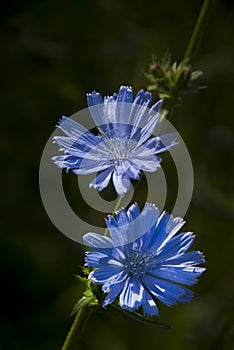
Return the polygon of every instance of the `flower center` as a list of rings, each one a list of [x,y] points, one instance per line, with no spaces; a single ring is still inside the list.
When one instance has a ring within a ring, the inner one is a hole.
[[[136,147],[137,143],[134,139],[122,138],[104,138],[104,139],[99,146],[100,151],[101,149],[101,154],[102,160],[104,157],[106,161],[110,161],[114,163],[114,165],[119,165],[125,160],[130,158],[131,153]]]
[[[124,264],[125,270],[126,268],[129,272],[129,275],[132,276],[139,277],[146,273],[148,270],[148,269],[152,267],[151,260],[151,255],[143,254],[140,252],[136,250],[132,250],[134,251],[129,252],[128,257]]]

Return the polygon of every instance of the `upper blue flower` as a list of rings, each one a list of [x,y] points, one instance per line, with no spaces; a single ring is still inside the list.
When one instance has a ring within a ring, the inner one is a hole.
[[[141,170],[150,172],[154,172],[160,166],[161,158],[156,155],[159,153],[165,151],[175,146],[178,142],[175,134],[167,134],[160,137],[151,137],[157,126],[160,114],[161,101],[159,101],[150,108],[152,97],[151,93],[140,90],[133,100],[132,87],[120,86],[119,93],[112,96],[108,96],[103,99],[100,94],[94,91],[87,95],[88,106],[93,119],[100,131],[100,135],[96,136],[72,119],[63,116],[58,125],[67,136],[56,136],[53,140],[60,146],[60,150],[64,151],[65,155],[53,157],[54,162],[60,167],[70,169],[76,174],[86,174],[100,172],[89,185],[100,191],[107,186],[112,176],[114,186],[117,193],[122,196],[128,192],[131,179],[139,179]]]
[[[98,284],[103,284],[103,291],[108,293],[104,301],[103,306],[110,304],[119,296],[119,302],[121,307],[132,312],[141,306],[145,316],[151,316],[159,314],[155,301],[157,299],[169,306],[179,302],[185,303],[192,299],[193,293],[184,286],[177,283],[190,286],[195,284],[205,268],[195,266],[205,262],[203,254],[198,251],[187,252],[194,240],[194,235],[190,232],[176,234],[184,223],[183,219],[174,217],[164,212],[159,217],[159,211],[153,204],[146,204],[141,214],[137,204],[133,204],[128,211],[121,209],[116,214],[116,218],[110,215],[106,221],[111,238],[94,233],[87,233],[84,237],[84,243],[95,251],[86,253],[86,265],[95,268],[89,275],[89,279]]]

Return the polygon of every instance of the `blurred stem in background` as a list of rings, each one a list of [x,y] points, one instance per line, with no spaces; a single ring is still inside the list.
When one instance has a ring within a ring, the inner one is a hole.
[[[197,51],[202,38],[202,33],[204,33],[204,27],[206,23],[205,20],[207,17],[209,12],[208,10],[211,3],[211,1],[209,0],[204,0],[203,4],[201,9],[196,23],[192,34],[186,50],[185,53],[183,61],[184,60],[185,61],[191,58],[193,52],[193,57],[195,53],[195,51]]]
[[[193,81],[203,74],[199,71],[192,72],[191,66],[188,63],[197,48],[204,30],[205,20],[207,18],[209,6],[211,2],[210,0],[204,0],[196,23],[182,61],[178,65],[175,61],[172,65],[170,56],[166,54],[160,63],[153,61],[150,66],[149,73],[145,74],[152,84],[147,88],[150,90],[156,90],[159,97],[163,99],[165,110],[164,116],[166,115],[170,116],[180,97],[181,90],[193,90],[194,86]],[[62,350],[76,350],[85,328],[93,310],[93,306],[97,304],[96,296],[91,287],[90,282],[84,282],[86,285],[86,290],[82,298],[78,301],[76,309],[77,312],[62,348]],[[113,215],[120,207],[122,198],[120,196],[113,211]],[[106,228],[104,235],[106,236],[108,232]],[[85,280],[81,276],[79,280]]]

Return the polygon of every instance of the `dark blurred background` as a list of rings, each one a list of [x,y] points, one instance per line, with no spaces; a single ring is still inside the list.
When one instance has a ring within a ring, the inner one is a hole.
[[[75,280],[74,274],[79,273],[83,260],[84,249],[60,233],[49,220],[41,202],[38,183],[38,171],[41,153],[61,114],[70,115],[86,107],[85,93],[95,89],[103,94],[111,94],[123,84],[132,85],[136,93],[139,88],[146,88],[148,83],[141,71],[147,70],[152,54],[161,58],[168,49],[176,61],[182,58],[202,3],[198,0],[158,1],[126,1],[120,0],[80,1],[4,1],[1,10],[1,112],[2,116],[1,139],[1,232],[0,277],[1,289],[0,350],[16,350],[55,350],[60,348],[71,322],[68,314],[80,295],[81,288]],[[197,236],[195,248],[203,251],[207,259],[207,271],[194,290],[196,294],[193,302],[188,305],[177,305],[169,309],[159,303],[161,316],[159,321],[172,325],[171,331],[145,327],[128,319],[116,311],[93,315],[79,348],[85,350],[100,349],[107,350],[168,349],[193,350],[197,349],[228,350],[234,349],[234,285],[233,272],[234,236],[233,223],[234,211],[233,175],[232,171],[234,143],[233,132],[234,50],[233,42],[234,28],[234,6],[231,0],[216,0],[213,5],[210,16],[199,51],[192,61],[194,67],[204,71],[203,83],[209,88],[185,97],[181,106],[175,110],[171,120],[179,131],[187,145],[194,165],[195,183],[193,199],[186,217],[186,229],[194,231]],[[71,200],[78,211],[89,215],[89,210],[80,198],[78,188],[71,191]],[[75,176],[67,174],[68,183],[73,184]],[[97,220],[103,220],[103,214],[97,213]]]

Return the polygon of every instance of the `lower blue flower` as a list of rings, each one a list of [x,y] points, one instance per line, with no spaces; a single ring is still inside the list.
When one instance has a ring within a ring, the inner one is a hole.
[[[86,265],[95,269],[88,276],[95,284],[103,284],[102,290],[107,294],[103,304],[104,307],[111,303],[118,297],[120,307],[133,312],[142,306],[144,316],[160,315],[155,300],[157,299],[169,306],[179,302],[185,303],[191,301],[194,293],[184,286],[192,286],[197,282],[197,278],[204,272],[205,268],[196,266],[205,262],[203,254],[199,251],[187,252],[196,237],[190,232],[177,233],[185,222],[180,218],[175,218],[164,211],[160,216],[159,210],[152,204],[147,203],[141,213],[137,204],[132,205],[128,210],[120,209],[116,214],[115,218],[109,214],[106,223],[111,237],[107,237],[94,233],[87,233],[83,238],[86,245],[92,248],[93,252],[86,252]]]

